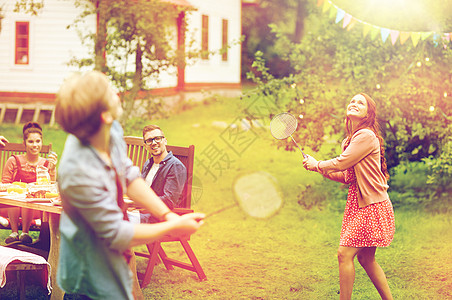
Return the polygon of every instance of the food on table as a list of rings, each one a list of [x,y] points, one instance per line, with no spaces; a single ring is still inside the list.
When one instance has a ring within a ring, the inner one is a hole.
[[[45,198],[54,198],[59,197],[59,194],[58,193],[46,192],[45,194]]]
[[[37,166],[36,173],[36,184],[39,185],[48,185],[50,182],[50,176],[47,168],[42,166]]]
[[[14,182],[11,184],[0,184],[0,192],[6,192],[13,195],[16,194],[25,195],[26,198],[54,198],[59,197],[58,190],[56,183],[49,184],[45,184],[29,183],[29,184],[22,182]]]
[[[48,185],[50,183],[48,179],[44,177],[40,177],[39,179],[38,177],[36,184],[39,185]]]
[[[27,187],[27,183],[23,182],[13,182],[12,184],[20,187],[25,188]]]
[[[22,194],[26,193],[27,189],[25,188],[27,187],[23,188],[19,186],[15,186],[13,185],[7,188],[8,195],[9,194]]]
[[[10,185],[12,184],[0,184],[0,192],[7,192],[8,187],[12,186]]]
[[[35,191],[29,191],[26,196],[26,198],[46,198],[45,196],[47,192],[46,190],[39,190]]]
[[[41,185],[36,183],[32,183],[28,185],[28,189],[27,198],[46,198],[57,197],[58,195],[58,190],[56,184],[51,184]]]

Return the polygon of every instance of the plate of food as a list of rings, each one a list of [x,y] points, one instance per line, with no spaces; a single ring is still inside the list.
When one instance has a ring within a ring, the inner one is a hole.
[[[31,198],[27,197],[26,199],[25,197],[26,202],[37,203],[51,203],[51,200],[47,198]]]
[[[62,202],[60,197],[56,197],[52,198],[49,198],[49,199],[53,205],[60,206],[62,205]]]
[[[8,183],[0,183],[0,193],[1,195],[9,193],[8,192],[8,188],[12,185]]]
[[[26,199],[26,195],[25,193],[21,193],[11,192],[7,194],[8,199],[9,198],[18,200],[22,200]]]

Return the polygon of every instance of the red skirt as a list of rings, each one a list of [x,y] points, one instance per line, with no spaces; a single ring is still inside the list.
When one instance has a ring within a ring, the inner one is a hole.
[[[393,208],[389,199],[384,201],[372,204],[362,208],[359,208],[357,195],[358,191],[357,187],[356,180],[353,180],[350,185],[347,200],[343,218],[340,239],[340,246],[353,247],[385,247],[389,246],[394,237],[395,229],[395,224]],[[350,177],[354,177],[354,172],[350,171]]]

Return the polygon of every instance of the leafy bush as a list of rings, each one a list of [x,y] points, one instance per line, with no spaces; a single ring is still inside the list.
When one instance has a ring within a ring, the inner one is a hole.
[[[253,71],[248,73],[248,78],[256,84],[256,89],[245,94],[243,99],[253,103],[257,102],[258,111],[247,111],[256,118],[272,118],[277,112],[288,111],[298,117],[299,123],[293,137],[314,151],[318,151],[328,141],[325,137],[336,136],[343,132],[344,113],[347,102],[354,94],[363,91],[372,96],[377,103],[380,125],[385,144],[387,164],[394,176],[390,182],[390,197],[396,207],[423,208],[434,212],[447,210],[451,201],[452,155],[452,129],[450,112],[452,108],[449,91],[452,86],[449,67],[452,60],[452,47],[440,47],[430,40],[424,40],[416,48],[408,43],[401,47],[395,47],[378,39],[363,39],[360,31],[345,31],[339,26],[332,26],[330,22],[313,9],[306,20],[310,28],[299,42],[293,42],[286,33],[283,26],[270,26],[275,37],[279,56],[290,62],[293,73],[283,77],[273,76],[262,52],[257,51],[252,65]],[[308,186],[298,197],[300,204],[306,208],[332,206],[327,199],[337,196],[329,183],[322,182],[314,186]],[[277,146],[289,150],[295,150],[292,140],[279,140]]]
[[[311,11],[305,22],[310,28],[299,42],[293,42],[283,26],[274,25],[270,26],[275,37],[279,57],[288,61],[294,72],[284,77],[273,76],[265,56],[261,51],[256,52],[252,72],[248,72],[248,78],[258,85],[256,89],[243,98],[252,101],[259,101],[261,107],[265,107],[270,118],[278,111],[288,111],[299,117],[300,124],[293,135],[296,140],[303,140],[305,145],[316,151],[320,148],[325,141],[324,137],[333,135],[343,132],[343,123],[346,105],[352,96],[360,92],[367,92],[377,103],[379,120],[385,144],[388,168],[392,168],[404,161],[419,161],[430,156],[439,157],[441,153],[441,147],[452,133],[451,120],[452,101],[450,101],[452,82],[449,67],[452,61],[452,47],[440,47],[430,40],[422,41],[416,48],[408,42],[401,47],[395,47],[390,43],[383,43],[378,39],[363,38],[360,30],[345,31],[339,26],[332,26],[332,21],[321,14],[312,4],[307,4]],[[286,149],[292,150],[292,144],[289,140],[280,142],[287,144]]]
[[[430,168],[432,172],[428,175],[427,183],[441,187],[447,188],[451,185],[452,179],[452,137],[448,136],[448,140],[442,148],[441,154],[437,159],[431,156],[423,160]]]
[[[434,171],[434,168],[440,160],[431,158],[426,162],[405,162],[392,169],[393,174],[389,183],[390,187],[389,194],[394,207],[415,208],[423,208],[431,212],[450,211],[452,202],[452,188],[450,185],[452,178],[449,174],[441,177],[437,177],[437,181],[429,181]]]
[[[401,208],[412,210],[423,209],[432,213],[442,212],[446,213],[452,211],[452,176],[444,170],[452,170],[448,164],[452,161],[450,156],[446,164],[445,157],[441,159],[429,158],[422,162],[405,162],[392,169],[392,175],[389,182],[389,195],[394,208]],[[300,192],[297,197],[297,202],[305,209],[309,210],[314,208],[321,209],[328,209],[337,212],[342,212],[345,206],[348,190],[348,185],[339,184],[323,177],[323,179],[313,184],[308,184],[304,187],[300,187]]]

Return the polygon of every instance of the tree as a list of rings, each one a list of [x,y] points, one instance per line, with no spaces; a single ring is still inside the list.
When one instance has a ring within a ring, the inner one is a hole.
[[[42,10],[44,6],[44,0],[16,0],[15,4],[15,8],[14,11],[17,12],[22,11],[24,12],[35,16],[39,14]]]
[[[423,41],[415,47],[408,42],[403,45],[392,45],[389,41],[385,43],[378,39],[363,38],[360,30],[354,29],[347,31],[336,25],[311,6],[311,13],[307,21],[310,29],[299,43],[293,43],[286,33],[277,26],[272,26],[272,31],[277,40],[279,57],[289,62],[294,72],[288,76],[280,79],[270,76],[260,54],[254,64],[255,72],[248,75],[259,85],[248,98],[265,100],[269,98],[281,108],[302,117],[295,137],[317,151],[325,142],[324,136],[336,136],[343,132],[343,124],[346,104],[353,95],[365,91],[377,102],[382,130],[386,144],[386,152],[389,167],[394,167],[402,161],[420,161],[428,156],[439,157],[445,147],[447,137],[451,135],[452,105],[450,92],[452,88],[452,51],[450,43],[432,40]],[[278,145],[293,150],[293,144],[281,141]]]
[[[15,5],[14,12],[18,12],[22,11],[30,14],[35,16],[39,14],[44,6],[44,0],[16,0]],[[4,5],[0,6],[0,33],[2,28],[2,23],[1,23],[4,17],[3,10],[3,6]]]
[[[140,91],[149,89],[151,80],[157,81],[159,73],[184,66],[187,60],[196,57],[199,53],[191,49],[178,48],[176,44],[177,34],[174,30],[176,22],[180,22],[181,34],[185,34],[186,28],[184,15],[192,10],[190,7],[176,6],[159,0],[120,0],[116,1],[106,0],[87,1],[77,0],[76,5],[85,8],[79,19],[75,22],[74,27],[85,17],[91,14],[98,14],[98,27],[96,35],[84,34],[82,40],[91,40],[90,45],[94,45],[94,57],[82,58],[74,58],[72,62],[80,67],[94,65],[94,68],[103,72],[110,76],[122,95],[124,110],[123,123],[133,110],[135,101]],[[96,5],[86,5],[91,3]]]
[[[277,52],[275,35],[270,26],[272,24],[277,24],[280,28],[284,28],[284,32],[288,35],[293,42],[299,42],[303,36],[305,30],[304,21],[308,14],[307,7],[308,0],[281,0],[277,1],[269,0],[261,0],[258,6],[244,6],[242,10],[242,31],[245,38],[242,47],[242,78],[245,78],[247,72],[252,71],[251,65],[256,51],[263,53],[263,58],[267,61],[270,73],[277,77],[288,76],[291,72],[290,64],[280,58]]]

